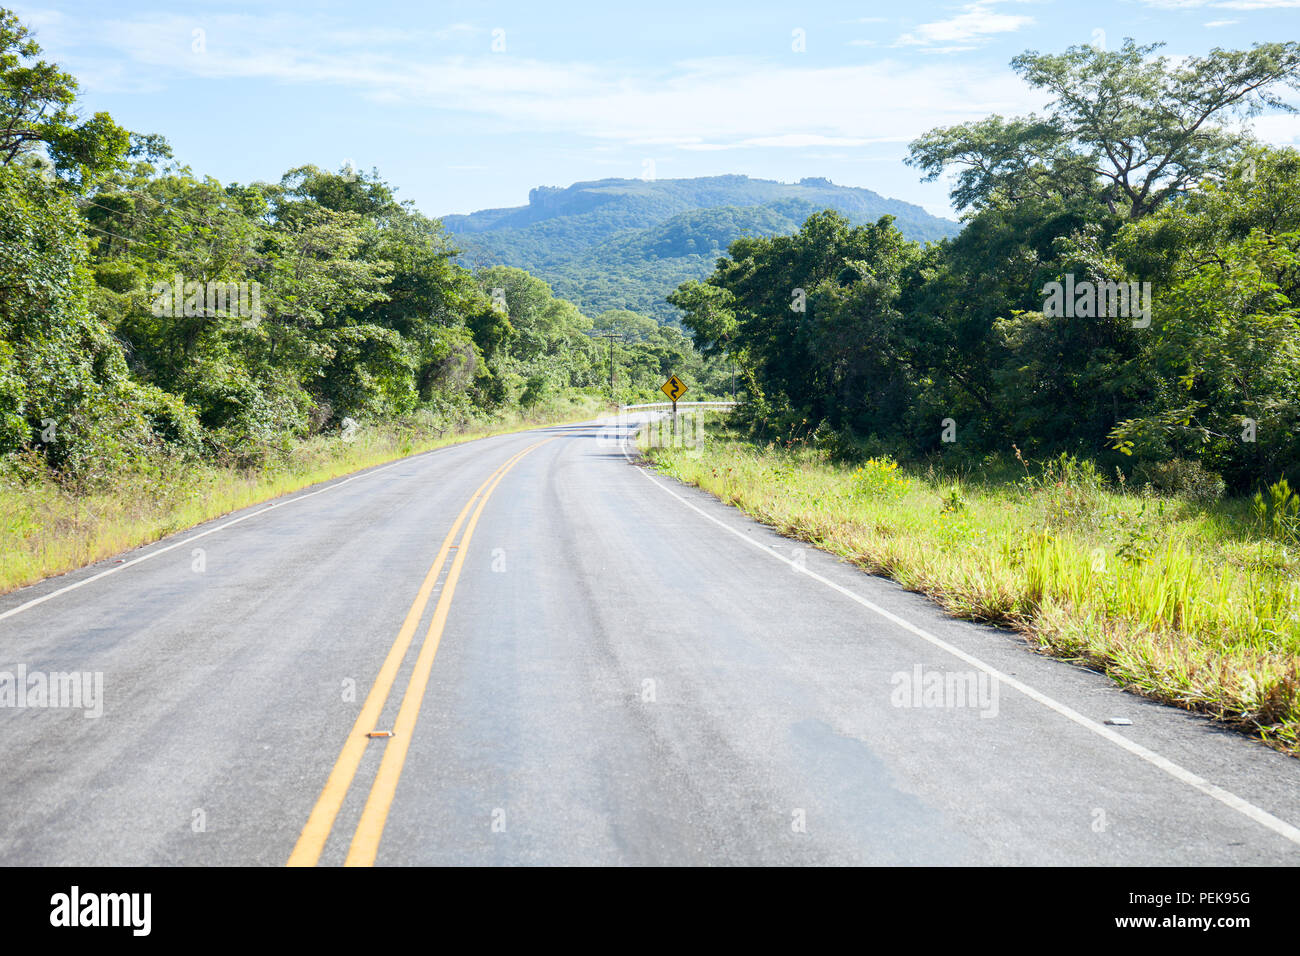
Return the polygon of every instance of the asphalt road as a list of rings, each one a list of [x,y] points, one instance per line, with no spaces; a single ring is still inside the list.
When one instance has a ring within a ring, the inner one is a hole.
[[[1300,862],[1300,763],[1191,715],[1123,693],[1104,677],[1035,654],[1013,635],[946,618],[924,599],[770,532],[713,499],[632,465],[608,432],[589,425],[542,429],[438,450],[240,512],[107,562],[0,597],[0,864],[559,864],[1292,864]],[[103,682],[96,707],[5,705],[3,672],[84,673]]]

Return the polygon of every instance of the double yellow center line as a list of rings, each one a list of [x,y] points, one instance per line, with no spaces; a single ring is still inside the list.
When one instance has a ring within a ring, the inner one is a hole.
[[[387,738],[385,751],[344,863],[347,867],[373,865],[410,743],[465,556],[480,515],[496,486],[524,456],[552,439],[542,440],[513,455],[484,481],[461,510],[441,546],[413,602],[288,861],[289,866],[316,866],[367,747],[369,733],[375,729],[433,590],[452,550],[456,552],[453,558],[396,718],[392,737]],[[465,530],[458,543],[453,543],[463,524]]]

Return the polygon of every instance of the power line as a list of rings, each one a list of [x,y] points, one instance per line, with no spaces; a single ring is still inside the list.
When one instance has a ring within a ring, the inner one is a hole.
[[[207,218],[198,216],[172,204],[163,202],[145,193],[118,186],[112,191],[125,193],[145,199],[188,218],[196,222],[200,222],[210,227],[214,224]],[[119,212],[89,200],[84,200],[84,202],[115,212]],[[106,194],[102,192],[96,195],[104,196]]]
[[[118,213],[122,211],[95,202],[92,200],[84,199],[78,201],[83,207],[87,205],[94,206],[109,212]],[[212,227],[213,225],[209,220],[203,220],[204,224]],[[181,210],[174,210],[180,213]],[[126,240],[129,241],[136,241],[134,240]]]
[[[94,225],[83,219],[83,225],[87,228],[111,237],[116,238],[128,243],[144,245],[177,258],[201,265],[209,265],[210,261],[183,253],[176,249],[167,249],[145,240],[134,239],[117,234]],[[114,213],[123,212],[88,199],[83,199],[78,201],[83,206],[90,205]],[[202,222],[209,227],[213,227],[212,223],[204,218]],[[189,215],[182,210],[168,207],[183,215]]]
[[[202,261],[174,250],[167,249],[144,240],[133,239],[105,230],[83,221],[83,226],[88,229],[128,243],[147,246],[175,258],[183,259],[196,264],[206,264]]]

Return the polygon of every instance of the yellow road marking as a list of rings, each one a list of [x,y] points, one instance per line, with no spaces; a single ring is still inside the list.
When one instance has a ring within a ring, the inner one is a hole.
[[[466,552],[480,516],[492,492],[519,459],[508,464],[495,478],[480,500],[461,538],[401,705],[394,727],[394,736],[387,746],[345,861],[345,866],[370,866],[374,863],[392,802],[418,718],[433,663],[440,641]],[[520,454],[520,459],[534,449],[535,444]]]
[[[377,722],[431,594],[445,564],[449,553],[455,547],[452,543],[474,504],[488,487],[526,454],[545,442],[539,442],[514,455],[494,471],[476,490],[454,521],[418,591],[396,639],[384,662],[288,861],[287,866],[316,866],[370,739],[365,735]]]

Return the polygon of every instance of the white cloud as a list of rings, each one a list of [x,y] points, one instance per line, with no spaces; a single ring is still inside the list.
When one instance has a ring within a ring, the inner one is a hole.
[[[100,25],[100,41],[124,54],[132,61],[152,68],[160,75],[187,75],[213,79],[254,78],[300,83],[337,84],[358,88],[382,99],[405,96],[453,97],[462,89],[482,94],[530,90],[541,96],[583,90],[591,81],[591,68],[566,64],[553,65],[496,55],[434,55],[417,58],[382,52],[397,42],[418,43],[420,36],[416,31],[395,33],[387,30],[338,32],[312,28],[284,17],[206,16],[200,29],[188,17],[152,18],[147,21],[111,21]],[[203,52],[193,50],[192,30],[204,30]]]
[[[973,40],[981,41],[995,34],[1014,32],[1033,23],[1034,19],[1029,16],[996,12],[993,8],[1000,0],[980,0],[965,6],[960,14],[949,19],[923,24],[898,38],[896,46],[927,46],[942,45],[949,52],[971,48],[960,44]]]
[[[1300,114],[1273,113],[1254,118],[1251,122],[1255,135],[1261,140],[1272,145],[1300,145]]]
[[[1300,0],[1140,0],[1144,5],[1158,9],[1171,10],[1188,10],[1209,7],[1241,11],[1274,10],[1300,8]]]
[[[87,86],[131,91],[162,88],[177,81],[244,79],[337,90],[385,107],[390,103],[416,119],[453,111],[503,130],[568,136],[575,146],[602,143],[693,151],[740,149],[859,149],[872,143],[905,143],[935,126],[950,125],[996,113],[1015,115],[1042,109],[1044,98],[1002,65],[892,59],[835,66],[741,57],[713,57],[639,69],[591,62],[545,61],[491,53],[472,28],[447,30],[470,41],[469,52],[452,37],[441,47],[429,45],[432,32],[356,31],[345,36],[328,25],[278,15],[269,17],[205,17],[206,52],[191,49],[192,21],[184,17],[77,24],[82,35],[60,35],[107,52],[76,65]],[[998,23],[929,30],[923,52],[970,48],[956,37],[981,38]],[[1294,135],[1283,121],[1273,141],[1292,141]],[[971,4],[963,16],[988,4]]]
[[[828,146],[835,147],[852,147],[868,145],[876,143],[905,141],[905,137],[894,136],[880,137],[853,137],[833,136],[805,133],[790,133],[772,136],[765,136],[745,138],[732,143],[705,143],[701,142],[682,144],[681,148],[689,150],[712,150],[750,148],[802,148]]]
[[[1242,11],[1269,10],[1300,8],[1300,0],[1225,0],[1211,4],[1216,7]]]
[[[896,60],[835,66],[735,57],[714,57],[640,69],[594,63],[546,61],[492,53],[467,30],[454,31],[472,37],[469,45],[428,46],[432,34],[394,36],[391,30],[343,34],[335,27],[280,15],[259,17],[205,16],[206,44],[202,54],[192,51],[193,20],[180,16],[83,24],[80,47],[107,48],[107,53],[77,65],[89,88],[138,90],[140,82],[162,87],[177,81],[249,79],[293,85],[338,87],[375,104],[467,113],[512,129],[567,134],[599,141],[664,145],[696,150],[765,146],[777,148],[842,147],[880,141],[907,141],[935,125],[957,123],[993,112],[1022,112],[1041,107],[1042,101],[1001,65],[914,64]]]
[[[1240,22],[1234,19],[1230,19],[1228,20],[1217,20],[1204,23],[1204,27],[1212,29],[1234,25]]]

